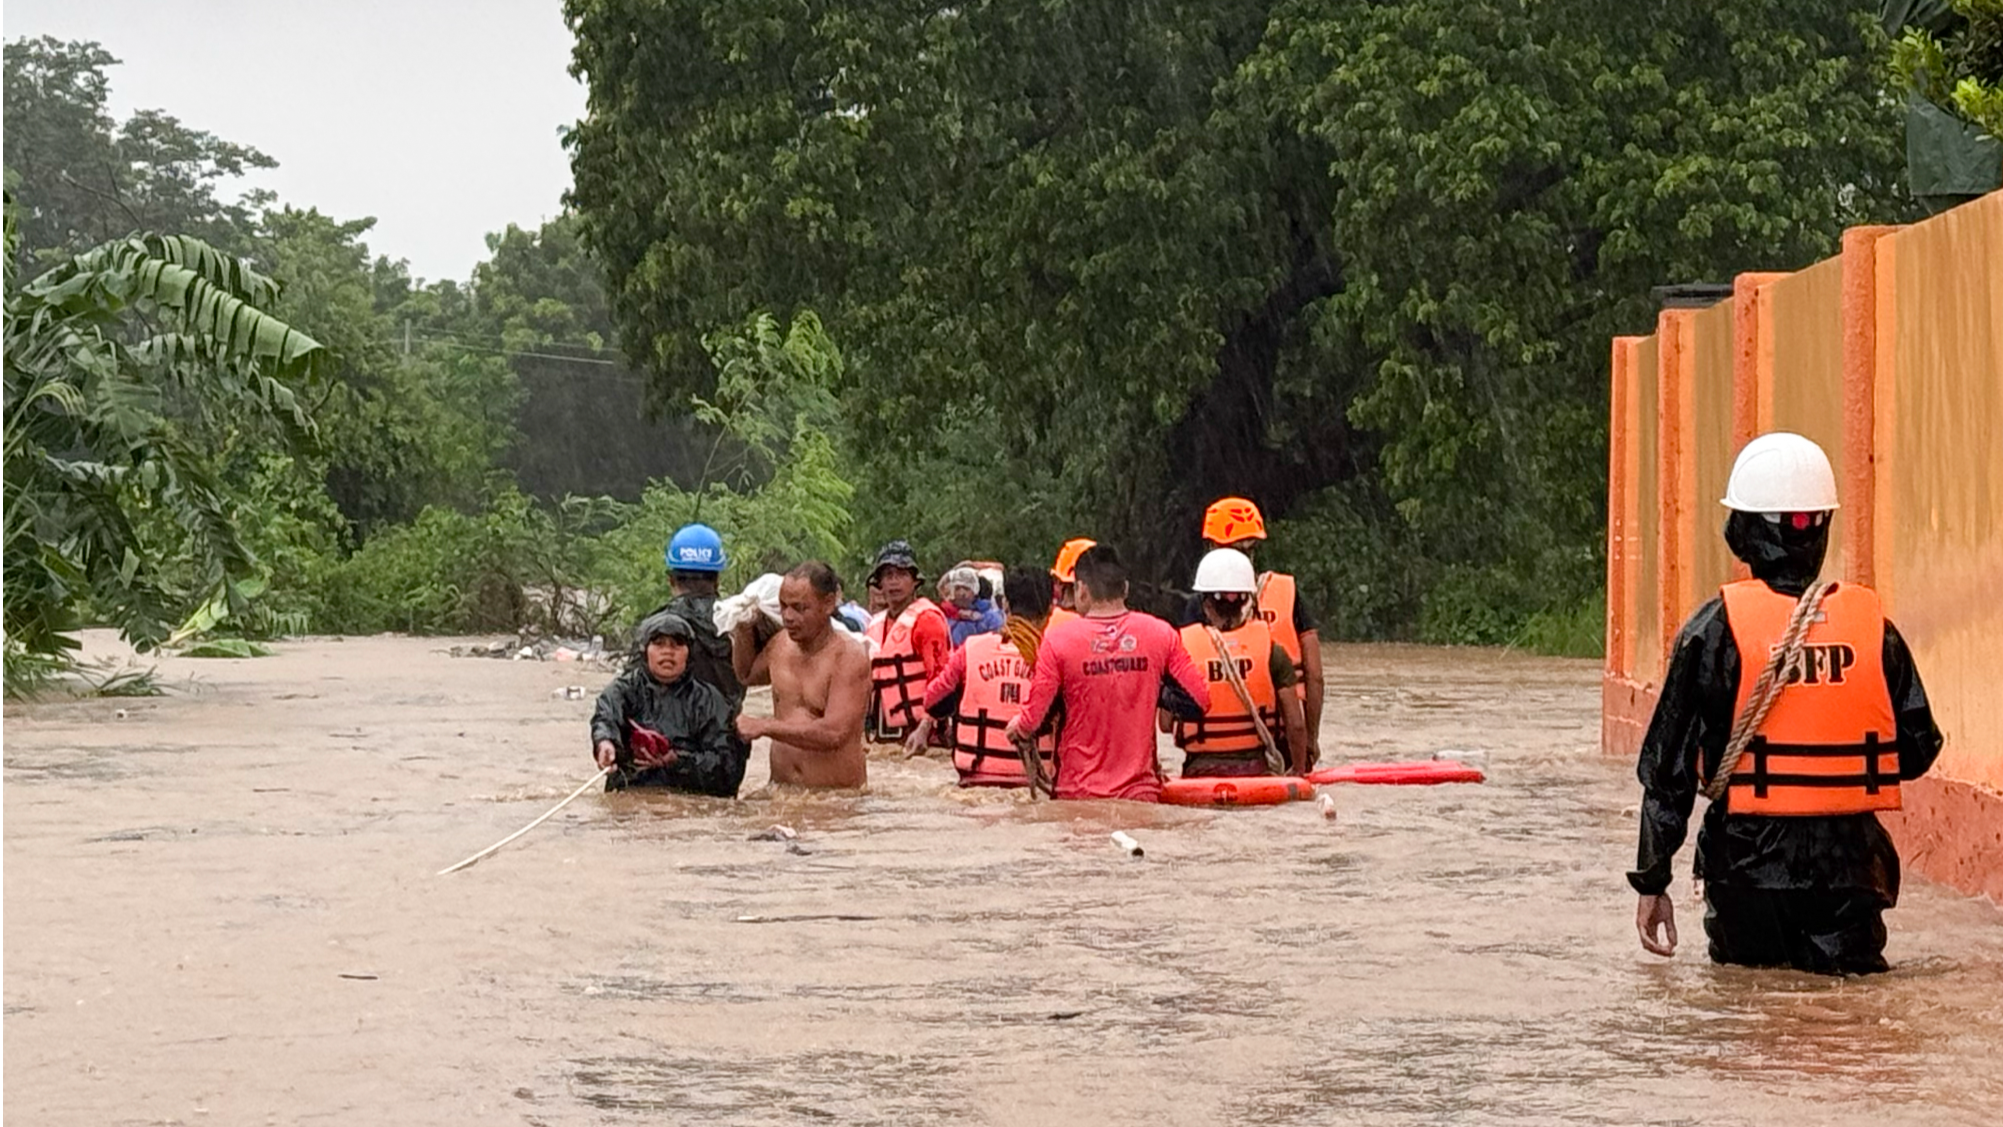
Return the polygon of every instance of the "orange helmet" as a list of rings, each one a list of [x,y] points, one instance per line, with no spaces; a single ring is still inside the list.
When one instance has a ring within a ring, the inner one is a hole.
[[[1087,550],[1096,546],[1096,541],[1085,538],[1075,538],[1064,542],[1049,573],[1061,582],[1069,583],[1075,581],[1075,569],[1078,558]]]
[[[1212,503],[1205,512],[1202,537],[1215,545],[1227,546],[1251,539],[1262,540],[1267,538],[1262,513],[1252,501],[1238,497],[1226,497]]]

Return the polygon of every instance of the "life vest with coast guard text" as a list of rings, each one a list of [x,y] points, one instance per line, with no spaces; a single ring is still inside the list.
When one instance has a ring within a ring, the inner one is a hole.
[[[965,674],[955,715],[953,760],[962,786],[1027,787],[1028,783],[1020,755],[1004,734],[1009,723],[1020,713],[1028,695],[1032,672],[1015,647],[997,633],[971,636],[964,645]],[[1047,735],[1037,741],[1038,752],[1048,767],[1052,759],[1054,741]]]
[[[1880,599],[1871,589],[1844,582],[1826,595],[1797,660],[1780,674],[1784,685],[1732,774],[1726,800],[1729,813],[1774,816],[1817,816],[1900,809],[1901,800],[1895,716],[1882,664],[1884,621]],[[1722,590],[1726,616],[1742,664],[1735,715],[1744,715],[1761,671],[1780,644],[1797,601],[1756,579],[1727,584]]]

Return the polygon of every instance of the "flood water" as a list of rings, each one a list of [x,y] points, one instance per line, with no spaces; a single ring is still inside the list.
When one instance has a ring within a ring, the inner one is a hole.
[[[760,748],[740,802],[593,792],[498,855],[450,877],[435,871],[521,826],[590,775],[585,720],[604,675],[572,666],[451,658],[438,640],[375,638],[286,643],[274,659],[162,662],[170,697],[9,705],[5,731],[5,1113],[35,1124],[1225,1124],[1990,1124],[2003,1100],[2003,911],[1911,877],[1890,922],[1893,974],[1858,981],[1711,967],[1684,853],[1675,890],[1684,950],[1669,962],[1641,953],[1632,934],[1632,766],[1597,754],[1597,663],[1409,647],[1333,647],[1324,760],[1409,758],[1457,748],[1485,754],[1482,786],[1334,788],[1340,816],[1327,823],[1313,803],[1233,812],[1027,801],[1019,794],[958,792],[944,762],[873,757],[867,794],[770,796]],[[797,845],[746,839],[776,822],[799,830]],[[1147,856],[1129,859],[1107,841],[1115,828],[1139,838]],[[565,683],[586,684],[587,700],[551,699]]]

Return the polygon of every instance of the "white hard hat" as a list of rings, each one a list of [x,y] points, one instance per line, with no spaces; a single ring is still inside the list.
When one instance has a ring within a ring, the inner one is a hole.
[[[1195,574],[1193,589],[1199,593],[1233,593],[1254,594],[1257,590],[1257,578],[1253,563],[1245,553],[1235,549],[1223,548],[1209,551],[1200,562]]]
[[[1822,448],[1807,437],[1785,432],[1772,432],[1753,439],[1739,453],[1729,478],[1723,504],[1732,510],[1763,513],[1830,511],[1838,509],[1837,488],[1831,464]]]

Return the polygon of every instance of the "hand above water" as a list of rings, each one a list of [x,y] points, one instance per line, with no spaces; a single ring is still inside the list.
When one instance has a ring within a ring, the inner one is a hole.
[[[1651,953],[1665,957],[1673,956],[1678,943],[1672,902],[1667,894],[1640,896],[1636,912],[1636,926],[1642,947]],[[1659,940],[1656,933],[1659,926],[1662,934]]]
[[[923,716],[918,722],[904,740],[903,745],[908,757],[919,757],[926,753],[934,724],[933,717]]]
[[[740,737],[747,741],[755,740],[766,734],[766,719],[745,714],[741,714],[737,721],[737,730]]]
[[[617,745],[611,740],[598,740],[595,746],[594,757],[597,765],[603,769],[608,769],[616,765]]]

